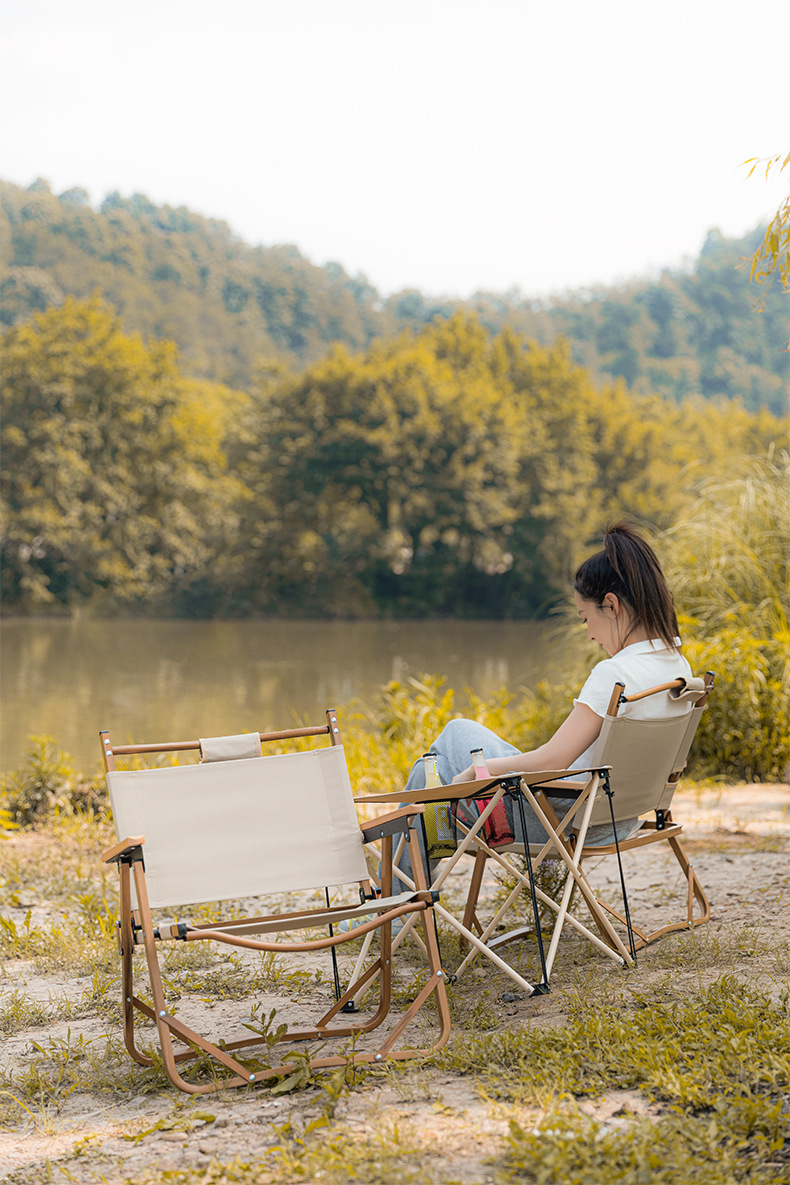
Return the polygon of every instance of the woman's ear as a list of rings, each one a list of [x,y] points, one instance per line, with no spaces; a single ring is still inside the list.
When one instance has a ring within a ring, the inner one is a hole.
[[[615,617],[619,615],[621,604],[616,594],[610,592],[605,595],[602,603],[602,607],[610,609]]]

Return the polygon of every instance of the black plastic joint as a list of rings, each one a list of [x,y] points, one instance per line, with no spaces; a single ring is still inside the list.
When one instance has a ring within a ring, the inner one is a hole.
[[[139,860],[145,869],[143,851],[142,846],[139,845],[119,855],[117,859],[118,864],[125,864],[130,866],[135,862]]]
[[[413,825],[413,817],[403,817],[389,820],[382,825],[373,820],[361,828],[364,842],[368,842],[388,836],[407,832]]]

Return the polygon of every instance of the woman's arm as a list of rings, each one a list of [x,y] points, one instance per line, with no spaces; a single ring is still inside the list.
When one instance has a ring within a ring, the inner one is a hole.
[[[487,759],[486,763],[491,774],[496,776],[512,772],[528,772],[566,769],[592,745],[599,735],[604,720],[585,704],[577,703],[569,715],[547,743],[532,751],[505,757]],[[473,780],[473,767],[469,766],[453,778],[453,783]]]

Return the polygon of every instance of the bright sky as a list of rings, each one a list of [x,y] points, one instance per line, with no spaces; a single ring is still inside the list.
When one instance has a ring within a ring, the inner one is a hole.
[[[407,287],[454,295],[517,286],[528,296],[623,279],[697,254],[710,227],[740,236],[773,213],[787,185],[747,176],[744,159],[790,151],[790,87],[781,65],[790,41],[790,2],[783,0],[372,0],[0,0],[0,111],[0,177],[25,186],[41,175],[58,191],[82,185],[96,204],[113,188],[222,219],[251,244],[294,243],[317,264],[335,260],[387,293]]]

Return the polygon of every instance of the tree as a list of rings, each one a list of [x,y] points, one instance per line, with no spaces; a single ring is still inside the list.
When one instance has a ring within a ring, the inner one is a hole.
[[[257,557],[249,557],[257,584],[275,583],[308,603],[348,611],[409,602],[412,611],[464,611],[461,584],[508,570],[513,561],[507,533],[519,510],[519,469],[525,453],[537,446],[485,331],[476,320],[460,315],[411,335],[371,346],[365,356],[354,358],[341,348],[261,401],[259,440],[240,472],[270,474],[270,479],[258,484],[255,518],[273,514],[272,530]]]
[[[226,476],[220,438],[224,412],[229,394],[206,383],[184,381],[178,370],[176,348],[168,341],[149,344],[122,333],[118,319],[98,299],[82,304],[69,298],[61,308],[50,310],[6,334],[1,394],[4,430],[0,548],[6,604],[72,606],[101,593],[113,602],[133,602],[165,591],[206,566],[222,534],[233,524],[230,502],[236,487]]]

